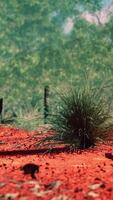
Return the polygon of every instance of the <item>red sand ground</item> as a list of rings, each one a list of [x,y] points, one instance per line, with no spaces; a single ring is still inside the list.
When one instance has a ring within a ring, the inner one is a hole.
[[[50,153],[46,151],[44,154],[44,149],[36,149],[37,144],[42,137],[41,131],[46,132],[47,131],[39,130],[36,132],[29,132],[22,130],[14,128],[1,126],[0,129],[0,200],[13,200],[11,199],[20,200],[84,200],[82,199],[91,200],[113,200],[113,160],[109,159],[105,157],[105,153],[113,151],[113,143],[107,144],[99,144],[93,149],[85,150],[80,152],[68,153],[65,149],[58,147],[56,152]],[[36,174],[37,179],[32,179],[30,175],[24,175],[20,168],[22,166],[27,163],[34,163],[40,166],[39,169],[39,173]],[[47,134],[51,133],[48,130]]]

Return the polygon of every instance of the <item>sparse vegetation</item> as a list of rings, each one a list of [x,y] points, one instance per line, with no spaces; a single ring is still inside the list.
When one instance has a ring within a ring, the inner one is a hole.
[[[63,1],[57,0],[53,5],[53,2],[49,0],[43,2],[35,0],[22,1],[16,0],[12,2],[9,0],[1,2],[0,25],[1,29],[0,42],[1,49],[0,50],[0,98],[4,98],[4,118],[1,123],[10,123],[23,128],[31,129],[35,129],[38,125],[43,123],[42,117],[44,109],[43,108],[43,97],[45,84],[46,85],[50,86],[50,94],[49,99],[50,113],[55,114],[53,111],[56,106],[56,99],[55,88],[59,88],[63,85],[77,84],[81,89],[84,79],[83,72],[87,73],[91,80],[91,81],[95,81],[95,85],[99,85],[105,74],[108,79],[113,77],[113,72],[112,68],[113,62],[113,48],[112,25],[113,20],[112,15],[109,21],[105,25],[90,23],[80,16],[89,10],[92,14],[104,8],[102,1],[98,0],[96,2],[90,1],[69,0]],[[70,24],[72,28],[66,31]],[[31,106],[29,111],[27,105]],[[36,113],[34,110],[37,105]]]
[[[17,114],[17,118],[16,116],[14,123],[13,121],[13,125],[17,126],[18,127],[23,128],[27,130],[36,130],[38,126],[42,124],[43,122],[43,115],[40,113],[39,113],[37,108],[29,107],[31,106],[27,107],[26,105],[26,109],[22,110],[24,109],[19,109],[19,112]]]

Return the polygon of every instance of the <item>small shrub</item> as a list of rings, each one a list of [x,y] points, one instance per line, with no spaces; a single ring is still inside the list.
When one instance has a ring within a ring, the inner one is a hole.
[[[83,148],[88,148],[92,146],[94,146],[97,141],[98,138],[103,139],[105,139],[107,135],[106,134],[107,130],[111,128],[113,123],[112,121],[110,121],[111,117],[110,113],[111,103],[110,98],[104,93],[105,91],[105,87],[95,88],[97,87],[83,87],[85,88],[77,89],[71,89],[64,93],[60,95],[60,99],[59,104],[56,115],[52,118],[51,122],[53,126],[53,127],[56,131],[56,133],[53,137],[47,138],[45,139],[49,140],[50,139],[55,140],[62,141],[62,143],[69,144],[71,147],[85,149]]]

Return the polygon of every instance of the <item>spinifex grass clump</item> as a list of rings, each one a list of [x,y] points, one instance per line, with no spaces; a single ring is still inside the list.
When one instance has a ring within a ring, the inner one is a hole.
[[[87,88],[76,89],[72,89],[61,95],[60,96],[60,100],[57,112],[53,119],[52,120],[52,124],[54,128],[56,131],[56,135],[50,138],[54,140],[62,141],[62,143],[68,144],[72,147],[77,148],[88,148],[95,145],[96,142],[98,138],[103,139],[105,139],[106,135],[106,132],[111,126],[109,119],[110,119],[110,104],[109,99],[103,92],[102,88],[99,89],[95,88],[85,87]]]

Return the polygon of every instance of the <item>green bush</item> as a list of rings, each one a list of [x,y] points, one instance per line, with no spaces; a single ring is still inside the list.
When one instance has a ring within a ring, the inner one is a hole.
[[[47,138],[47,140],[51,139],[60,141],[63,143],[68,144],[72,147],[77,148],[88,148],[95,145],[97,141],[97,139],[105,139],[107,135],[107,131],[112,128],[111,114],[110,112],[112,103],[110,99],[111,99],[111,93],[110,96],[106,94],[106,90],[108,94],[108,88],[106,88],[105,85],[101,85],[98,89],[97,87],[92,87],[88,86],[76,89],[70,89],[60,95],[60,100],[58,104],[57,111],[56,115],[52,118],[51,122],[53,126],[53,127],[56,131],[56,133],[53,137]]]

